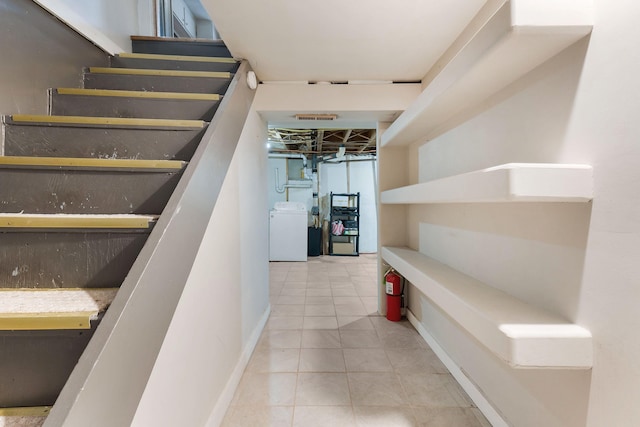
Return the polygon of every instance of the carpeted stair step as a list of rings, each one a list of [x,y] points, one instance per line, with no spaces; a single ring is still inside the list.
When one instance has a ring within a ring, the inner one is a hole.
[[[160,92],[147,92],[143,91],[65,88],[49,89],[49,111],[51,115],[59,115],[136,118],[166,119],[211,120],[219,104],[221,96],[216,94]]]
[[[103,288],[122,283],[147,239],[157,217],[148,215],[134,215],[0,214],[0,283],[6,288]]]
[[[144,160],[39,157],[0,156],[0,212],[6,213],[75,214],[118,214],[129,213],[157,215],[161,213],[176,186],[187,162],[168,160]]]
[[[49,413],[52,406],[42,406],[38,407],[22,407],[0,408],[0,426],[5,427],[41,427]]]
[[[222,40],[187,39],[183,38],[171,38],[143,36],[131,36],[132,46],[133,52],[140,53],[198,56],[221,57],[231,57],[231,54]]]
[[[0,289],[0,338],[3,344],[0,348],[0,407],[27,407],[52,405],[96,328],[102,316],[115,297],[118,288],[107,288],[103,289]]]
[[[90,67],[85,70],[83,78],[83,87],[87,89],[102,89],[165,92],[188,93],[218,94],[225,93],[233,76],[230,72],[167,70],[120,68]]]
[[[110,66],[114,68],[128,68],[145,69],[168,70],[200,71],[217,72],[228,72],[235,73],[240,63],[232,58],[224,57],[220,58],[212,57],[204,57],[177,55],[167,55],[136,53],[121,53],[114,56],[110,57]]]
[[[3,116],[3,144],[4,156],[84,157],[132,159],[145,159],[190,160],[206,128],[206,122],[198,120],[177,120],[72,116],[23,115]]]

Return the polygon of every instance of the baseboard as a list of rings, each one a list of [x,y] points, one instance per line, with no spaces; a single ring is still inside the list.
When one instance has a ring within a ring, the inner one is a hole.
[[[264,329],[270,314],[270,305],[269,305],[258,323],[246,345],[238,361],[238,362],[218,400],[206,424],[207,427],[216,427],[220,426],[229,407],[243,374]]]
[[[493,407],[476,386],[464,373],[456,363],[449,356],[429,332],[425,328],[410,310],[407,310],[407,318],[414,327],[420,334],[457,381],[469,396],[474,403],[487,419],[493,427],[509,427],[508,424]]]

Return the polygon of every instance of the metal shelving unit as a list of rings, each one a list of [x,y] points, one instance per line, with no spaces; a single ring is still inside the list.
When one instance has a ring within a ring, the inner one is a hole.
[[[360,208],[360,192],[357,193],[330,193],[330,219],[329,242],[329,255],[350,256],[359,256],[359,230]]]

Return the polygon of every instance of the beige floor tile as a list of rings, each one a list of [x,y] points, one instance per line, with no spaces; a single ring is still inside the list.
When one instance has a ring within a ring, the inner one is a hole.
[[[331,285],[329,282],[325,281],[308,281],[306,285],[307,289],[331,289]]]
[[[312,297],[332,297],[331,289],[327,287],[328,288],[308,288],[306,294],[307,298]]]
[[[345,362],[345,358],[341,349],[300,349],[300,355],[299,372],[346,372]]]
[[[362,303],[369,313],[378,311],[378,299],[377,295],[372,297],[359,297],[362,301]]]
[[[340,332],[341,340],[343,348],[381,348],[382,344],[375,330],[349,330],[341,329]]]
[[[304,288],[293,288],[286,286],[285,286],[281,289],[280,296],[300,296],[305,297],[306,295],[306,289]]]
[[[333,300],[334,304],[338,305],[351,304],[359,304],[362,302],[361,301],[360,297],[356,296],[338,296],[334,295]]]
[[[398,331],[393,333],[383,332],[379,332],[380,339],[384,347],[389,348],[423,348],[423,340],[421,336],[414,331]]]
[[[424,408],[415,408],[414,411],[417,421],[417,425],[423,427],[457,427],[461,426],[468,427],[490,427],[490,423],[479,413],[480,418],[477,417],[475,411],[480,412],[473,408],[441,407],[426,407]]]
[[[313,272],[309,272],[307,278],[308,281],[327,281],[329,280],[329,276],[327,272],[325,271],[315,271]]]
[[[364,297],[368,296],[377,298],[378,294],[378,289],[375,285],[375,281],[373,284],[361,284],[355,283],[354,287],[359,296]]]
[[[315,304],[313,305],[322,304],[329,304],[333,305],[333,297],[331,296],[307,296],[306,299],[306,304]]]
[[[356,303],[342,304],[336,304],[335,307],[337,315],[344,316],[364,316],[368,314],[364,306],[361,302]]]
[[[470,406],[466,397],[461,394],[453,377],[449,374],[401,374],[399,377],[412,405],[418,406],[439,407],[449,407]]]
[[[417,348],[413,349],[401,348],[387,348],[386,353],[395,371],[402,374],[423,373],[439,373],[446,374],[450,372],[447,369],[437,357],[431,349]]]
[[[305,308],[305,316],[335,316],[336,314],[335,308],[333,304],[307,304]]]
[[[351,427],[356,426],[352,406],[295,406],[293,425],[295,427]]]
[[[351,405],[351,401],[348,382],[346,374],[342,373],[300,373],[298,375],[295,404],[303,406],[332,406]]]
[[[342,266],[334,266],[328,270],[328,276],[331,278],[349,277],[349,274],[346,269]]]
[[[354,284],[349,280],[351,279],[347,277],[345,278],[342,277],[338,278],[330,278],[330,287],[333,289],[342,289],[347,288],[355,290]]]
[[[286,406],[293,405],[295,400],[297,374],[291,373],[255,373],[245,372],[237,390],[233,406]]]
[[[307,287],[307,282],[305,281],[298,281],[296,282],[284,282],[284,283],[283,287],[289,289],[306,289]]]
[[[395,373],[383,373],[348,373],[349,383],[352,401],[354,406],[406,406],[408,402],[405,392],[402,387]]]
[[[306,282],[307,280],[307,276],[308,274],[306,270],[298,271],[291,270],[287,275],[285,281],[286,282]]]
[[[272,304],[271,309],[271,316],[304,316],[304,304]]]
[[[373,324],[372,324],[370,319],[366,316],[338,316],[338,325],[340,329],[345,330],[374,330]]]
[[[356,406],[354,409],[357,427],[413,427],[417,424],[413,411],[410,407],[372,406]],[[466,427],[463,424],[456,427]]]
[[[300,348],[302,332],[301,330],[265,330],[262,335],[258,345],[259,348]]]
[[[337,329],[337,318],[334,316],[305,316],[303,324],[303,329],[316,329],[333,330]]]
[[[307,329],[302,331],[302,348],[341,348],[341,344],[339,332],[336,330],[319,330]]]
[[[358,296],[356,289],[352,286],[348,286],[350,287],[346,287],[332,288],[332,293],[334,297],[347,296]]]
[[[346,366],[348,372],[393,372],[393,368],[384,350],[382,349],[373,349],[369,348],[365,349],[357,348],[359,349],[343,349]]]
[[[254,427],[258,426],[265,427],[290,427],[292,422],[294,406],[269,406],[247,407],[242,407],[232,407],[231,406],[220,427]]]
[[[276,329],[285,330],[289,330],[302,329],[303,321],[303,316],[271,316],[266,324],[266,328],[271,330]]]
[[[305,296],[292,296],[282,295],[278,297],[277,302],[278,305],[297,304],[297,305],[306,303],[305,302]]]
[[[274,372],[297,372],[298,370],[300,351],[299,349],[278,349],[260,348],[255,350],[253,355],[246,369],[246,372],[259,372],[263,373]]]

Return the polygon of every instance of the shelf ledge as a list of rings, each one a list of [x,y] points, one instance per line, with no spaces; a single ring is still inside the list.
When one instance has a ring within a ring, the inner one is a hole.
[[[514,368],[538,368],[591,369],[593,361],[593,347],[591,332],[578,325],[570,323],[561,317],[530,305],[497,289],[476,280],[418,252],[407,248],[383,247],[381,253],[383,259],[400,273],[420,291],[475,338],[501,359]]]
[[[440,65],[441,70],[409,108],[405,110],[385,132],[381,138],[381,147],[408,145],[418,141],[428,141],[449,129],[447,122],[459,114],[477,107],[485,100],[590,33],[593,25],[592,1],[588,0],[512,0],[505,3],[473,37],[448,63]]]
[[[589,202],[593,197],[593,171],[590,165],[569,164],[510,163],[498,166],[385,191],[381,193],[381,203],[386,204],[454,203],[489,202]]]

